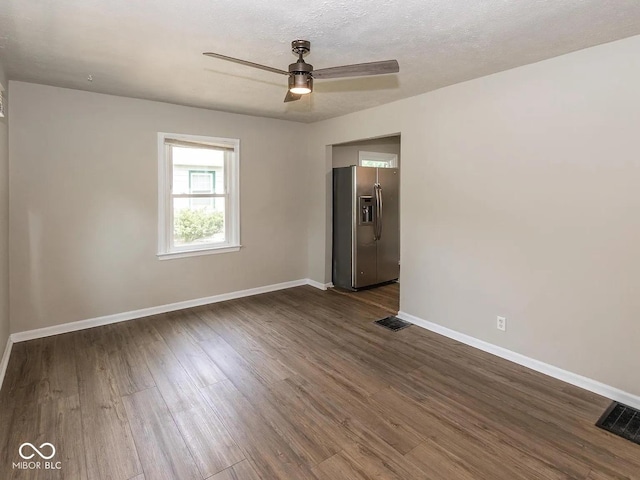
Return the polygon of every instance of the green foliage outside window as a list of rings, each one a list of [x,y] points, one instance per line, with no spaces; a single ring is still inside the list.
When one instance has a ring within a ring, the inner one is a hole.
[[[223,231],[224,223],[224,216],[222,212],[213,211],[206,209],[182,209],[175,215],[174,226],[174,232],[175,236],[186,243],[189,243],[199,239],[206,238]]]

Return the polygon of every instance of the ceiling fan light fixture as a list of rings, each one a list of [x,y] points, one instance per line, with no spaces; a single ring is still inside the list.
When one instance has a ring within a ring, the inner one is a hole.
[[[302,95],[311,93],[313,89],[313,78],[307,73],[294,73],[289,76],[289,91],[294,94]]]

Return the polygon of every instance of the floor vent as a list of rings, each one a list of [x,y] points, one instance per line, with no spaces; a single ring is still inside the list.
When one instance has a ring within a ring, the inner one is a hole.
[[[614,401],[600,418],[595,425],[614,434],[640,445],[640,411],[622,404]]]
[[[373,323],[375,323],[393,331],[398,331],[407,327],[411,326],[412,324],[401,319],[395,316],[389,316],[379,320],[377,320]]]

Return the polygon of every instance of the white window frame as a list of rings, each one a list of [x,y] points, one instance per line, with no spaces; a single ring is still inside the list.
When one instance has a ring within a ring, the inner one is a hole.
[[[158,137],[158,249],[157,255],[160,260],[189,257],[200,255],[225,253],[238,251],[241,247],[240,240],[239,168],[240,160],[240,140],[236,139],[159,132]],[[180,198],[172,193],[173,169],[170,147],[166,141],[185,142],[199,144],[204,148],[211,147],[220,147],[234,150],[225,155],[224,164],[225,183],[227,191],[221,193],[203,194],[185,194],[190,197],[202,195],[202,197],[225,197],[225,229],[226,241],[199,245],[177,246],[173,245],[173,198]]]
[[[389,167],[381,167],[384,168],[398,168],[398,155],[391,153],[373,152],[363,151],[359,151],[358,154],[359,157],[358,162],[358,166],[363,166],[363,162],[368,160],[387,163]]]

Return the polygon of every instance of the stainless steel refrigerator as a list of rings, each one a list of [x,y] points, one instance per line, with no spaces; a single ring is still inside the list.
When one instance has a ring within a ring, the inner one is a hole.
[[[333,169],[333,260],[332,264],[333,284],[338,287],[354,290],[395,280],[399,277],[399,169],[350,166]]]

